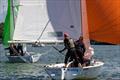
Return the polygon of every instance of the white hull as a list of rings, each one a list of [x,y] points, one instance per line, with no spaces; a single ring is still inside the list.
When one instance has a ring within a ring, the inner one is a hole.
[[[6,55],[8,58],[9,62],[18,63],[33,63],[39,61],[41,54],[36,54],[31,53],[27,54],[23,56],[14,56]]]
[[[61,79],[68,79],[66,80],[75,79],[91,79],[96,78],[99,74],[100,76],[100,70],[104,63],[99,61],[97,61],[91,66],[83,67],[83,69],[77,67],[69,68],[63,68],[64,64],[62,62],[61,64],[49,65],[47,66],[46,71],[51,78],[54,79],[58,79],[56,80]]]

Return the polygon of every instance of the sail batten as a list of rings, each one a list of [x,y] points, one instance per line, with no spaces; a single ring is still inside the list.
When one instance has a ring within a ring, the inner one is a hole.
[[[41,39],[43,41],[56,41],[63,40],[63,33],[65,32],[69,33],[72,38],[77,39],[78,39],[81,33],[80,12],[80,7],[79,0],[73,0],[75,1],[67,0],[20,0],[20,4],[17,18],[15,28],[13,39],[19,41],[19,40],[24,41],[40,41],[41,43]],[[39,38],[42,33],[42,35],[40,39]]]

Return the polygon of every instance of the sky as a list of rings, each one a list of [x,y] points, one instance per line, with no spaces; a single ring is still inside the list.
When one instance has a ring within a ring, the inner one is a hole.
[[[4,22],[5,16],[6,16],[7,6],[7,0],[0,0],[0,23]]]

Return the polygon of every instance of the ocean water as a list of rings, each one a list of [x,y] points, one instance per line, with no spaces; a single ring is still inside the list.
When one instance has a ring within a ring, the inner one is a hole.
[[[43,54],[40,60],[38,61],[40,62],[34,63],[9,63],[7,58],[6,58],[4,49],[2,45],[0,43],[0,80],[51,80],[49,76],[47,74],[44,69],[45,69],[45,65],[50,64],[63,62],[64,58],[64,55],[62,55],[59,53],[53,48],[49,46],[47,47],[34,47],[28,46],[28,50],[31,51],[33,51],[40,54]],[[102,68],[101,75],[97,77],[98,78],[94,80],[120,80],[120,45],[92,45],[95,51],[95,53],[94,58],[98,58],[96,59],[103,61],[105,63],[103,67]],[[57,46],[57,48],[62,49],[62,46]]]

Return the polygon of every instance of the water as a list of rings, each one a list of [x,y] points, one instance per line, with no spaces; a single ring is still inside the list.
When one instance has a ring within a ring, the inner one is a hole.
[[[49,76],[46,73],[44,69],[45,69],[45,65],[48,64],[63,62],[64,58],[64,56],[59,53],[54,49],[50,47],[42,48],[44,47],[33,48],[29,47],[27,48],[31,51],[34,51],[38,53],[43,54],[43,55],[39,62],[37,63],[11,63],[7,62],[7,58],[5,56],[5,52],[1,44],[0,46],[0,80],[51,80]],[[95,80],[120,80],[120,58],[119,60],[120,56],[120,46],[112,45],[95,45],[93,46],[95,50],[95,55],[94,57],[104,62],[105,63],[103,67],[102,68],[102,74]],[[61,48],[62,50],[62,47],[58,47]]]

